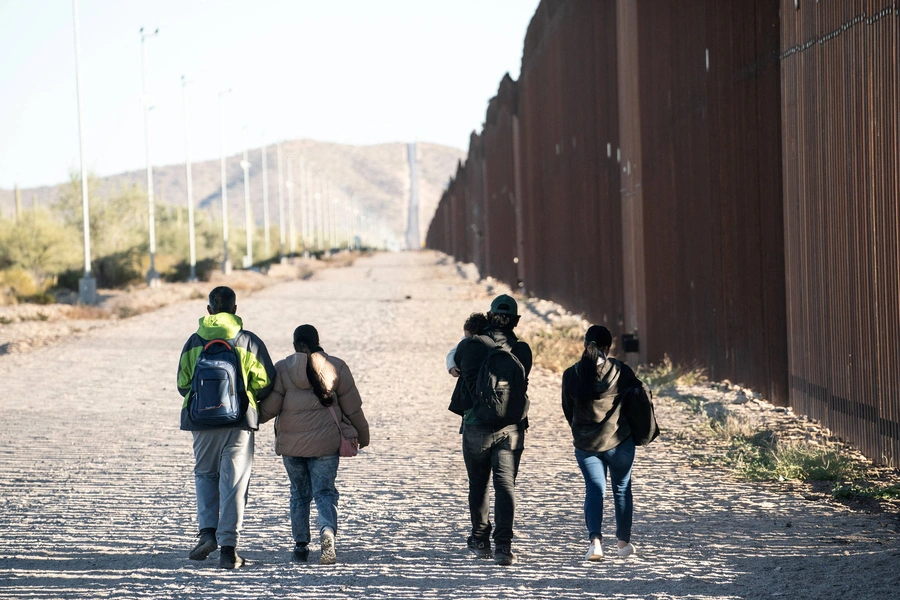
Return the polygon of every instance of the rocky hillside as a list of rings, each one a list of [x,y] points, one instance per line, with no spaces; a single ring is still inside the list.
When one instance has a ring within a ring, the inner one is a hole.
[[[292,163],[294,180],[299,185],[303,185],[302,171],[304,167],[355,197],[370,216],[383,222],[402,239],[406,228],[410,181],[406,144],[395,143],[366,146],[354,146],[307,140],[282,142],[284,179],[288,177],[288,163]],[[417,146],[418,164],[420,233],[423,238],[447,181],[455,173],[458,161],[465,158],[464,151],[441,145],[419,142]],[[198,210],[208,210],[221,215],[221,177],[219,160],[193,162],[192,171],[194,199]],[[157,202],[183,206],[187,199],[185,169],[183,164],[154,166],[154,189]],[[242,225],[244,218],[244,202],[243,171],[240,165],[242,155],[231,155],[227,160],[229,220]],[[263,211],[262,150],[256,147],[249,154],[251,200],[255,221],[262,225]],[[275,145],[267,147],[268,190],[270,216],[273,226],[278,221],[278,188],[277,153]],[[35,202],[40,206],[50,206],[57,199],[61,185],[20,189],[23,209],[29,209]],[[143,189],[146,181],[146,171],[139,170],[101,178],[102,194],[133,183]],[[15,206],[13,190],[0,189],[0,212],[7,217],[14,214]]]

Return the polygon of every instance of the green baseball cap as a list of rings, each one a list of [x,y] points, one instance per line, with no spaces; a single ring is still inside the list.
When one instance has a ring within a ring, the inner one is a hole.
[[[492,302],[490,306],[490,312],[496,314],[503,314],[517,316],[517,304],[514,298],[505,294],[503,294],[496,297]]]

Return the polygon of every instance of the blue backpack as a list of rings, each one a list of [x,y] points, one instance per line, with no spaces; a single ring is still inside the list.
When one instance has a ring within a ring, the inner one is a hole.
[[[195,423],[212,426],[226,426],[238,422],[243,416],[241,399],[243,395],[243,380],[239,357],[233,346],[233,341],[214,339],[206,343],[201,352],[195,365],[191,386],[191,396],[189,408],[190,416]]]

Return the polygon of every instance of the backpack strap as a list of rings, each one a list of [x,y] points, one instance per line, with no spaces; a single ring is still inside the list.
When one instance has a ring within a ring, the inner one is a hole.
[[[205,344],[203,348],[204,350],[208,349],[211,345],[216,344],[222,344],[226,346],[229,350],[233,350],[233,345],[224,340],[220,339],[213,339]]]

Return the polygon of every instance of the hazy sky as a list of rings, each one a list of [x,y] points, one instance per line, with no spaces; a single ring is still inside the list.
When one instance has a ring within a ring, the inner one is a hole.
[[[219,157],[219,90],[234,89],[225,99],[225,148],[229,154],[242,150],[242,134],[251,146],[299,137],[354,144],[421,140],[467,149],[469,133],[483,123],[486,105],[507,70],[517,79],[525,31],[540,0],[79,0],[79,14],[86,164],[100,176],[146,166],[141,103],[141,27],[160,34],[146,40],[148,92],[151,102],[151,154],[154,165],[184,162],[185,147],[181,76],[187,74],[192,159],[201,160]],[[27,187],[62,182],[79,163],[72,0],[0,0],[0,188]]]

